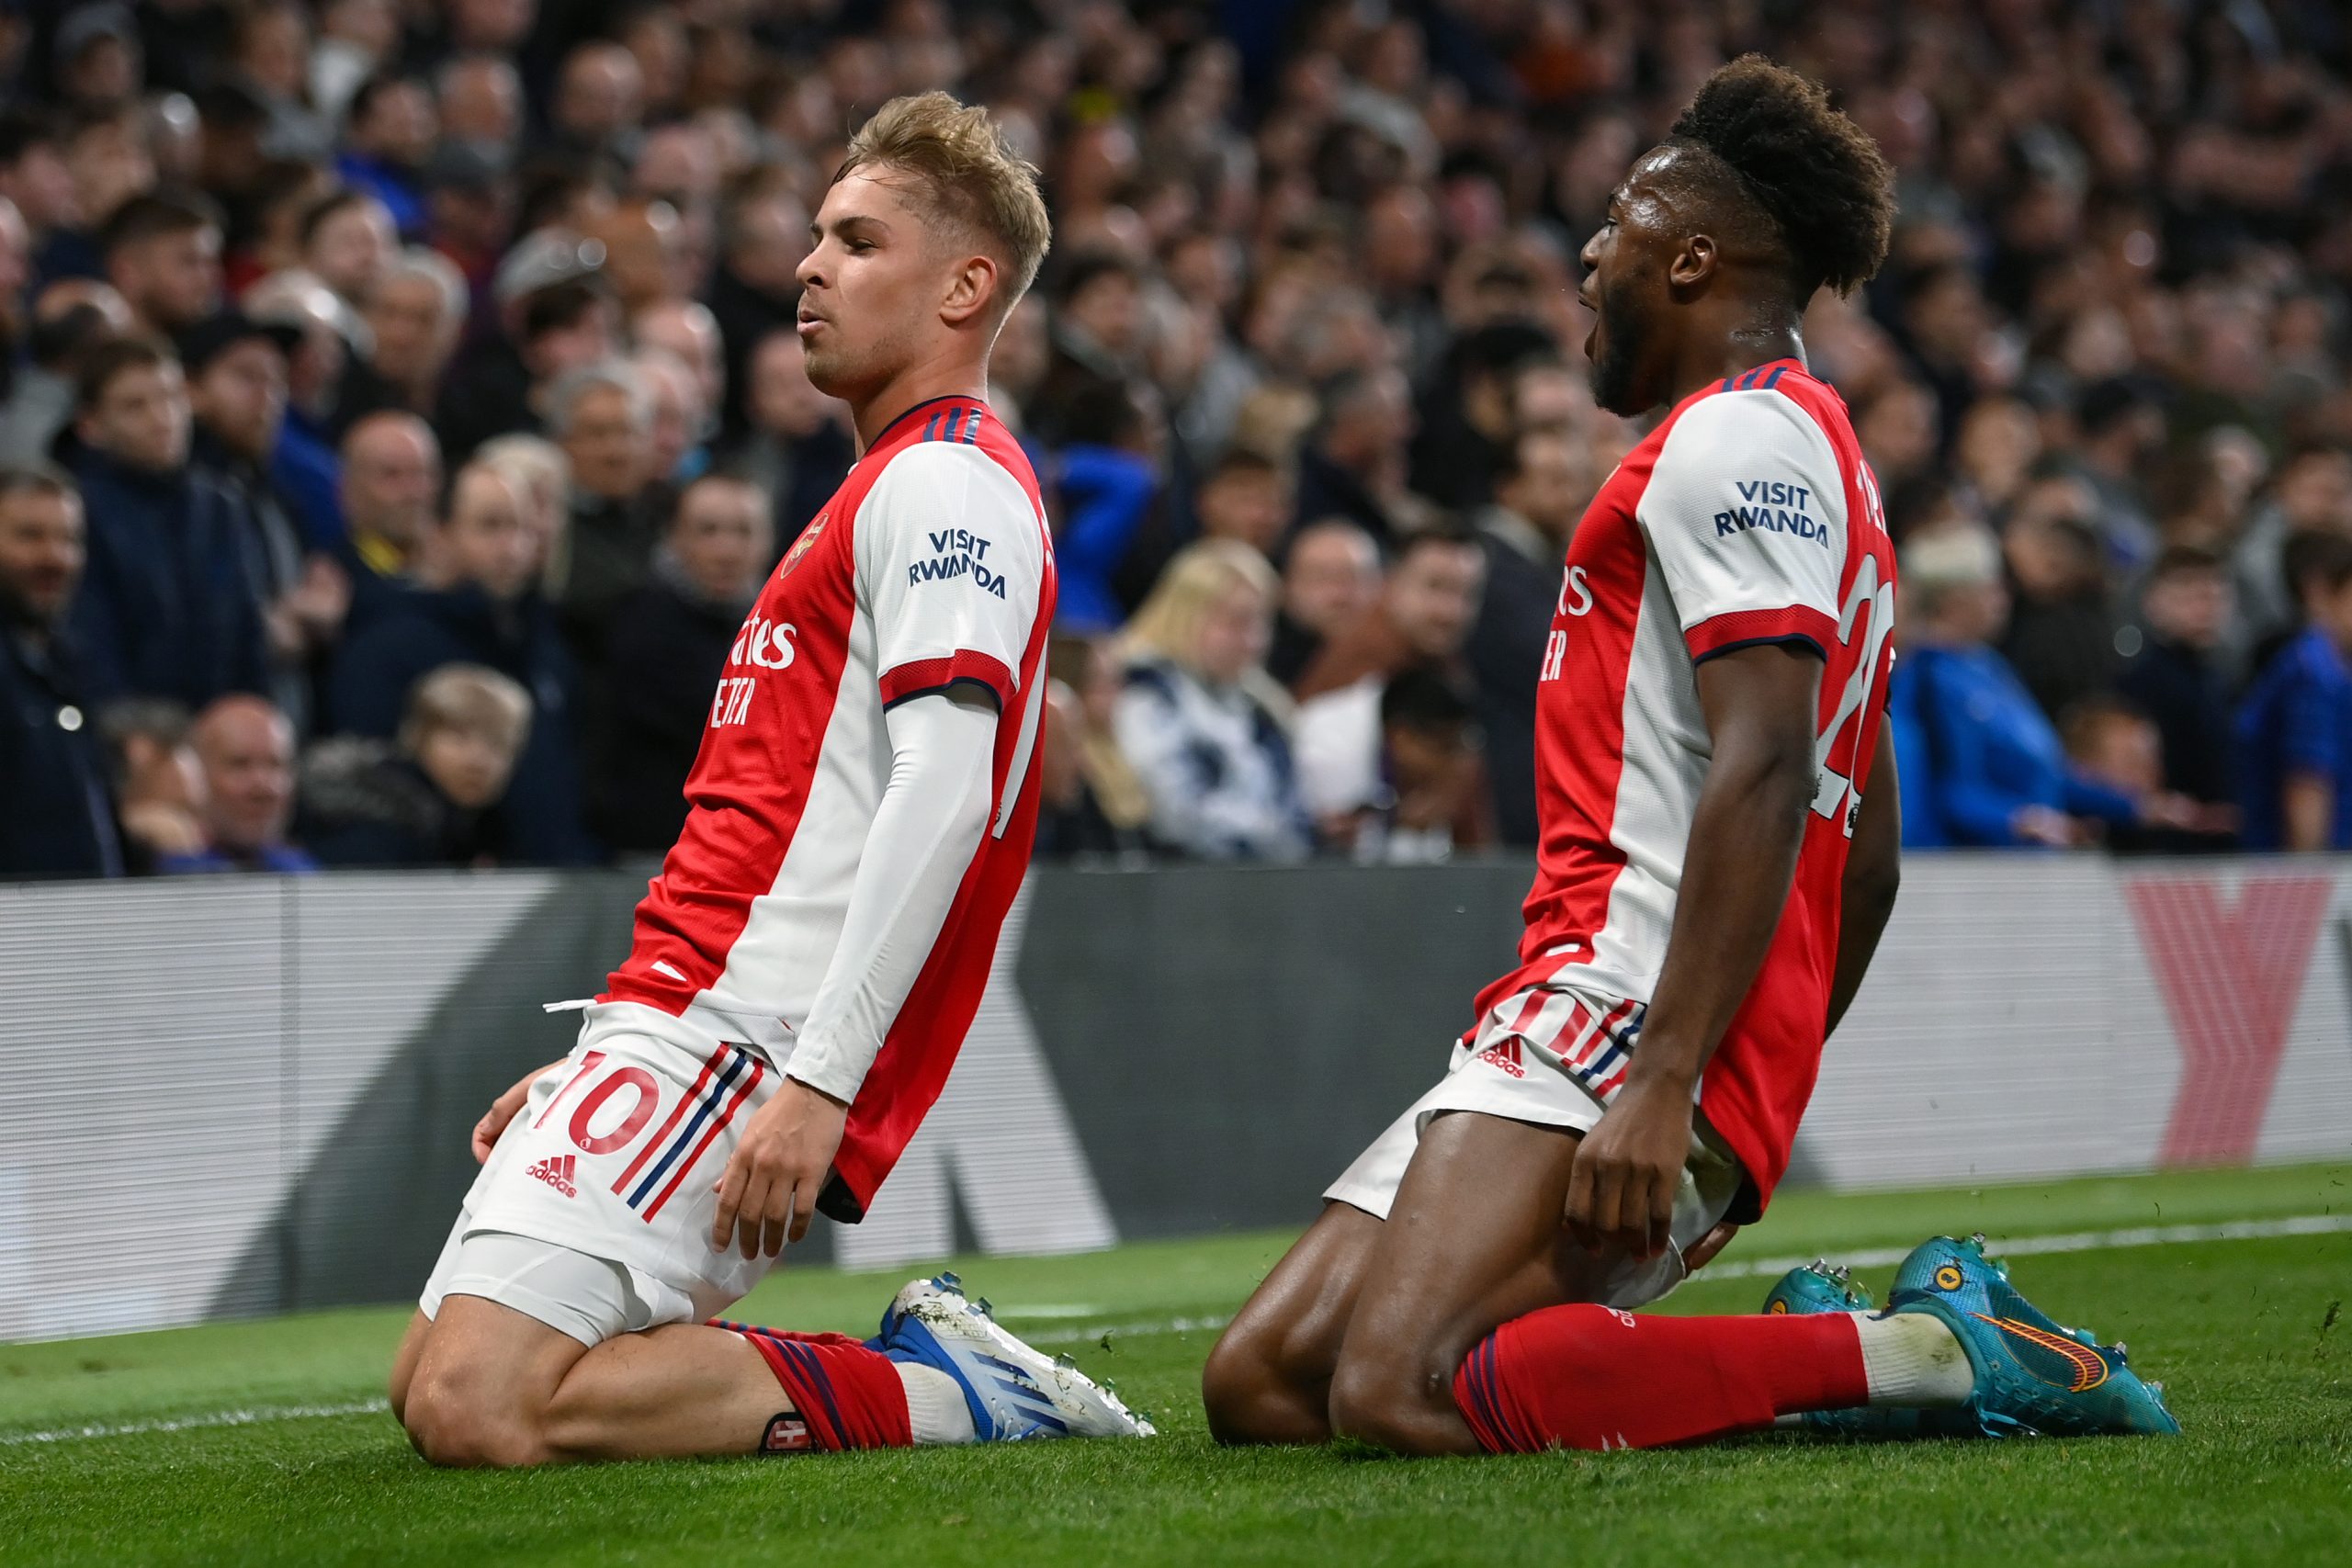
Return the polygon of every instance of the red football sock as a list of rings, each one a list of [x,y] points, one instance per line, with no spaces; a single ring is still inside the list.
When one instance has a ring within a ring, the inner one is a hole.
[[[1778,1414],[1861,1405],[1867,1399],[1867,1381],[1858,1332],[1848,1314],[1693,1317],[1640,1316],[1597,1305],[1575,1304],[1545,1309],[1507,1323],[1472,1350],[1454,1380],[1455,1402],[1481,1444],[1490,1451],[1534,1452],[1555,1445],[1573,1449],[1647,1448],[1711,1438],[1769,1427]]]
[[[822,1450],[913,1446],[905,1387],[893,1361],[844,1335],[798,1333],[714,1320],[713,1325],[741,1333],[767,1362],[788,1398],[803,1432],[785,1419],[773,1423],[763,1446],[769,1452],[808,1448]]]

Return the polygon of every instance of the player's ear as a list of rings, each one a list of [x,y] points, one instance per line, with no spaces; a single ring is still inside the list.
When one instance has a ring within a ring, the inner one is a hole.
[[[1668,263],[1668,280],[1671,286],[1686,288],[1694,288],[1705,282],[1717,268],[1720,259],[1719,250],[1714,240],[1706,234],[1693,234],[1686,239]]]
[[[992,258],[979,253],[965,257],[951,278],[941,309],[942,319],[952,326],[960,326],[987,311],[994,299],[1001,281],[998,265]]]

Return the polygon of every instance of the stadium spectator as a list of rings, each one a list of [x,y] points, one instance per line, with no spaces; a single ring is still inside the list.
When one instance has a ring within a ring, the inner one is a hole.
[[[0,467],[0,878],[119,876],[126,866],[96,726],[64,622],[84,565],[84,523],[79,497],[64,474],[47,468]]]
[[[0,462],[19,465],[36,463],[51,457],[59,434],[72,423],[80,369],[92,350],[104,340],[130,331],[130,310],[111,287],[91,279],[69,278],[46,286],[34,299],[25,360],[17,365],[5,402],[0,400]]]
[[[612,613],[606,651],[611,666],[628,677],[606,682],[591,779],[591,822],[601,842],[615,852],[661,854],[675,842],[687,811],[684,787],[710,718],[710,699],[773,557],[768,502],[755,488],[738,479],[707,476],[685,487],[648,582],[626,597]]]
[[[1981,847],[2071,846],[2090,842],[2098,824],[2129,825],[2139,818],[2134,800],[2073,770],[2055,729],[1993,644],[2007,617],[2008,605],[1996,544],[1981,530],[1966,529],[1925,536],[1905,546],[1902,565],[1907,642],[1894,677],[1917,726],[1918,751],[1903,761],[1922,774],[1920,821],[1905,823],[1905,840]]]
[[[166,698],[132,697],[113,703],[99,712],[98,731],[106,750],[128,869],[134,874],[152,874],[166,860],[202,852],[205,776],[188,739],[191,719],[186,707]]]
[[[704,423],[691,434],[696,445],[708,441],[715,433],[716,416],[725,398],[727,368],[718,320],[708,307],[690,298],[659,300],[639,310],[630,321],[630,334],[639,350],[652,349],[666,352],[692,373],[695,392],[705,415]]]
[[[1050,718],[1046,727],[1041,759],[1041,803],[1035,854],[1044,858],[1101,857],[1142,858],[1148,852],[1152,801],[1138,773],[1119,746],[1115,718],[1122,682],[1120,665],[1110,645],[1100,639],[1057,636],[1048,650]]]
[[[771,498],[776,546],[780,548],[797,536],[837,487],[854,457],[854,443],[843,419],[845,405],[816,389],[807,377],[805,349],[796,331],[775,331],[760,341],[749,363],[749,431],[722,458],[723,468],[756,485]]]
[[[413,247],[398,254],[388,263],[362,315],[373,342],[371,367],[387,385],[401,408],[417,415],[430,412],[469,314],[469,299],[465,279],[455,265],[438,252]]]
[[[344,737],[315,747],[304,763],[301,785],[303,833],[320,863],[337,867],[482,866],[505,860],[496,811],[506,796],[532,723],[532,699],[520,684],[495,671],[469,664],[445,665],[419,681],[405,705],[396,743]]]
[[[1382,794],[1352,830],[1352,855],[1365,863],[1426,863],[1448,859],[1456,848],[1478,848],[1488,807],[1472,703],[1461,685],[1436,668],[1418,667],[1402,671],[1381,690],[1379,708]],[[1480,837],[1465,841],[1457,837],[1464,822],[1474,825]]]
[[[1373,608],[1332,637],[1299,682],[1298,752],[1302,792],[1327,840],[1346,844],[1362,815],[1382,802],[1380,703],[1385,685],[1409,668],[1438,668],[1467,682],[1462,652],[1477,616],[1486,563],[1476,539],[1464,533],[1432,529],[1404,539]],[[1478,823],[1466,819],[1462,825],[1465,842],[1483,838]]]
[[[2238,712],[2235,723],[2245,841],[2252,849],[2303,851],[2352,848],[2352,542],[2332,534],[2298,535],[2289,554],[2292,579],[2300,593],[2303,627],[2260,670]]]
[[[2062,734],[2069,763],[2077,775],[2140,803],[2138,819],[2108,825],[2105,843],[2118,853],[2189,853],[2220,852],[2233,847],[2236,807],[2200,804],[2165,788],[2161,739],[2155,725],[2138,710],[2114,696],[2093,696],[2070,707]]]
[[[74,475],[81,489],[88,531],[88,562],[69,617],[96,701],[132,694],[168,697],[194,710],[229,691],[265,692],[269,688],[269,662],[245,522],[232,500],[216,482],[188,468],[191,416],[183,369],[169,351],[145,338],[111,341],[91,354],[79,386]]]
[[[600,658],[604,628],[611,609],[645,580],[662,525],[664,496],[654,483],[653,398],[640,372],[628,362],[613,361],[584,367],[558,381],[548,396],[548,427],[570,463],[571,490],[568,512],[568,558],[555,597],[567,636],[583,659],[593,663]]]
[[[363,189],[345,188],[330,194],[312,205],[303,217],[299,233],[303,267],[333,291],[350,313],[366,310],[399,247],[399,233],[392,216],[381,200]]]
[[[808,246],[807,208],[789,184],[763,171],[746,175],[722,206],[719,222],[720,254],[707,298],[720,332],[725,356],[723,424],[729,436],[739,435],[752,421],[752,379],[758,374],[753,356],[781,336],[798,344],[793,326],[800,289],[795,274]]]
[[[436,105],[443,146],[457,144],[469,149],[491,164],[501,167],[512,162],[525,125],[524,89],[513,62],[492,52],[455,55],[443,63],[435,75]]]
[[[1364,531],[1343,518],[1314,520],[1295,532],[1283,559],[1283,597],[1268,662],[1269,672],[1293,690],[1330,636],[1363,617],[1377,601],[1383,578],[1378,547]]]
[[[1271,559],[1277,554],[1295,513],[1294,482],[1282,465],[1258,452],[1238,447],[1227,452],[1200,480],[1193,501],[1203,538],[1230,538],[1248,545]]]
[[[568,510],[570,465],[561,449],[542,437],[516,434],[495,438],[478,449],[475,460],[498,471],[514,491],[535,538],[533,576],[543,586],[559,580],[568,551]]]
[[[2115,637],[2096,499],[2087,484],[2071,477],[2053,475],[2030,483],[2002,527],[2002,540],[2014,595],[2001,648],[2004,657],[2054,724],[2075,702],[2109,689],[2116,663]]]
[[[279,440],[285,407],[287,351],[300,337],[292,329],[266,327],[234,312],[226,312],[193,328],[183,344],[194,423],[191,449],[192,468],[225,491],[242,516],[254,592],[261,604],[274,666],[273,697],[301,728],[310,712],[311,665],[338,636],[349,605],[349,581],[324,555],[305,555],[304,537],[265,466]]]
[[[161,857],[156,869],[165,874],[232,872],[309,873],[319,868],[312,857],[286,840],[295,801],[296,730],[287,716],[263,698],[234,694],[216,701],[194,720],[188,739],[203,775],[204,788],[199,817],[205,841],[196,852]]]
[[[2352,451],[2324,444],[2304,447],[2290,456],[2280,467],[2270,493],[2250,517],[2231,559],[2239,620],[2233,641],[2237,653],[2257,670],[2267,663],[2278,646],[2301,629],[2303,610],[2299,586],[2290,581],[2286,552],[2289,541],[2300,536],[2328,534],[2352,538]]]
[[[1348,370],[1338,375],[1321,394],[1318,431],[1300,453],[1296,502],[1302,517],[1340,516],[1354,523],[1385,545],[1396,539],[1417,523],[1427,520],[1426,506],[1406,490],[1408,455],[1416,426],[1408,383],[1399,370],[1386,368],[1372,371]]]
[[[1273,572],[1255,551],[1232,541],[1204,541],[1177,555],[1122,638],[1125,668],[1112,725],[1121,751],[1132,763],[1150,802],[1149,833],[1157,844],[1180,854],[1202,859],[1296,861],[1310,852],[1313,840],[1294,770],[1288,729],[1291,702],[1262,667],[1278,586]]]
[[[0,110],[0,197],[10,202],[26,226],[28,254],[38,261],[44,256],[52,233],[77,226],[83,207],[63,155],[55,118],[38,107],[19,102]]]
[[[447,664],[473,664],[497,670],[524,688],[531,703],[530,732],[514,769],[513,793],[490,827],[505,859],[531,864],[578,864],[594,853],[582,825],[582,763],[574,738],[579,692],[572,661],[534,583],[537,539],[509,483],[486,465],[473,464],[459,471],[452,486],[447,517],[428,532],[414,576],[423,591],[399,597],[369,627],[350,638],[334,663],[329,714],[335,729],[385,739],[394,736],[416,681]]]
[[[303,271],[293,269],[269,275],[247,289],[240,303],[253,320],[294,333],[287,355],[284,419],[269,461],[272,478],[300,523],[309,547],[330,551],[345,529],[340,511],[336,432],[390,399],[378,396],[373,378],[351,345],[361,333],[356,318],[334,292]]]
[[[130,308],[136,329],[168,338],[195,325],[219,309],[222,290],[220,223],[209,201],[177,193],[135,194],[107,218],[98,241],[107,279]]]
[[[544,389],[564,374],[609,358],[616,344],[619,320],[609,291],[597,280],[605,253],[572,231],[548,228],[524,238],[498,265],[492,288],[501,329],[459,359],[444,383],[433,421],[450,461],[463,461],[481,443],[498,435],[538,427]]]
[[[2118,693],[2150,718],[2159,738],[2163,787],[2205,804],[2222,804],[2236,798],[2229,767],[2233,746],[2231,686],[2221,662],[2222,637],[2232,617],[2230,580],[2222,557],[2195,546],[2175,545],[2161,552],[2153,565],[2142,596],[2143,645],[2117,678]]]
[[[376,616],[402,590],[430,526],[442,479],[440,453],[431,427],[413,414],[388,412],[366,416],[353,425],[342,446],[339,499],[346,527],[335,557],[352,585],[351,620],[354,631]]]
[[[1553,621],[1564,597],[1563,571],[1569,537],[1598,487],[1586,449],[1566,427],[1539,427],[1523,432],[1505,446],[1495,477],[1495,502],[1476,514],[1475,524],[1487,567],[1478,615],[1464,651],[1477,696],[1476,718],[1483,743],[1498,837],[1508,846],[1531,849],[1535,845],[1534,717],[1537,679]]]
[[[427,86],[417,78],[378,74],[360,83],[349,100],[343,149],[335,160],[335,173],[345,184],[380,202],[401,239],[413,243],[424,236],[428,220],[420,176],[437,141],[439,130],[434,100]]]

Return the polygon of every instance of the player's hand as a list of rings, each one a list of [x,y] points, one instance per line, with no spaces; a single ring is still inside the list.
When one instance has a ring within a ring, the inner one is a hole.
[[[804,1237],[844,1130],[847,1105],[799,1081],[786,1077],[774,1097],[752,1117],[718,1184],[718,1203],[711,1235],[713,1250],[725,1252],[733,1241],[744,1258],[778,1256],[786,1242],[797,1243]]]
[[[1655,1083],[1628,1082],[1596,1126],[1580,1140],[1572,1168],[1563,1222],[1574,1239],[1589,1248],[1613,1247],[1643,1259],[1658,1255],[1668,1242],[1675,1197],[1689,1152],[1692,1109],[1688,1089],[1662,1079]]]
[[[562,1058],[529,1073],[497,1098],[474,1128],[471,1136],[472,1154],[478,1164],[484,1163],[505,1129],[526,1102],[531,1087],[540,1078],[564,1066],[568,1058]]]

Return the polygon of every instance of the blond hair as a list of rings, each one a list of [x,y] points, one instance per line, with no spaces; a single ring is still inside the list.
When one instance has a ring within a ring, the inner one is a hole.
[[[985,107],[964,105],[946,93],[937,91],[889,100],[855,133],[833,183],[864,167],[888,169],[910,176],[922,188],[933,212],[987,244],[1005,268],[993,312],[1000,321],[1033,283],[1051,242],[1051,222],[1039,189],[1039,170],[1017,153]]]
[[[1119,651],[1125,662],[1161,659],[1198,676],[1197,648],[1202,626],[1215,603],[1237,585],[1257,592],[1270,613],[1279,602],[1280,579],[1258,550],[1238,540],[1215,538],[1198,541],[1172,557],[1150,593],[1130,620],[1120,639]],[[1288,694],[1261,667],[1244,673],[1240,686],[1280,721],[1287,724],[1295,710]]]
[[[451,664],[438,668],[421,679],[410,692],[400,734],[401,745],[413,755],[421,749],[425,737],[436,731],[452,730],[483,736],[518,756],[527,737],[532,717],[531,699],[523,686],[506,675],[482,665]]]

